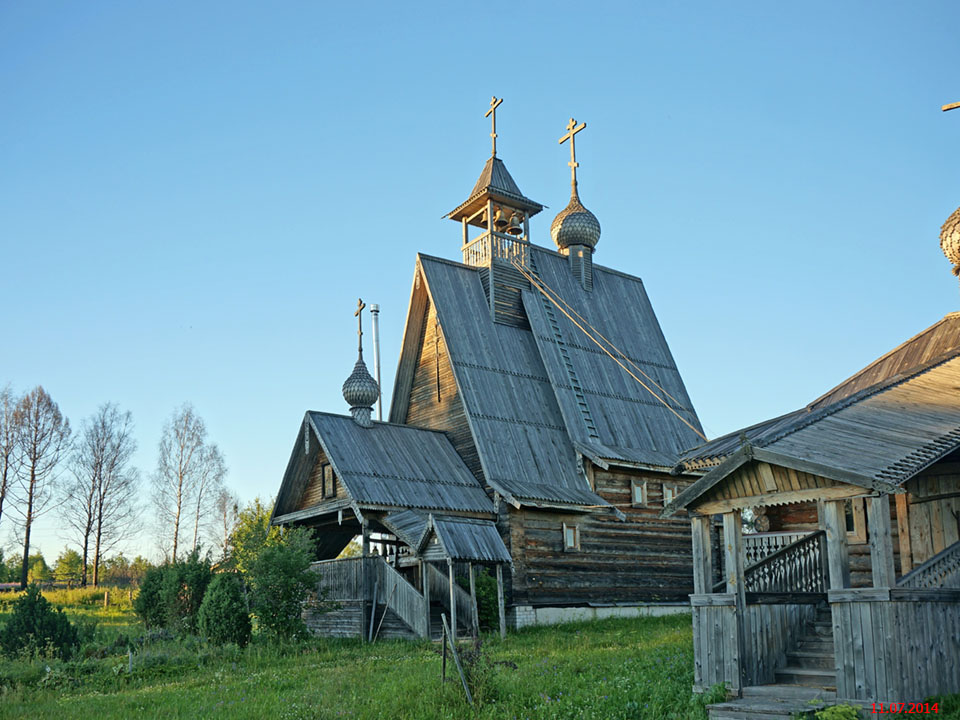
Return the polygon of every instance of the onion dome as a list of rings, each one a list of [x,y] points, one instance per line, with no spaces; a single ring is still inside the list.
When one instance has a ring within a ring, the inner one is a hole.
[[[569,205],[554,218],[550,229],[552,238],[557,246],[561,251],[573,245],[582,245],[594,249],[599,241],[601,230],[599,222],[595,215],[583,206],[579,198],[576,187],[574,185]]]
[[[352,416],[357,423],[364,427],[372,427],[371,415],[372,407],[379,397],[379,386],[368,370],[360,353],[352,373],[343,384],[342,389],[344,398],[350,406]]]
[[[942,226],[940,236],[940,245],[943,252],[946,257],[954,266],[953,271],[954,275],[960,276],[960,207],[950,215],[950,216]]]

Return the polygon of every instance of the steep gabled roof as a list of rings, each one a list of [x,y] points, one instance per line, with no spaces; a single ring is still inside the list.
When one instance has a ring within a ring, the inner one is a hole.
[[[678,496],[665,513],[689,506],[697,498],[743,464],[754,459],[809,472],[869,489],[890,492],[927,467],[960,447],[960,351],[956,348],[948,355],[845,397],[827,406],[778,419],[741,448],[728,455],[726,460]]]
[[[568,321],[541,304],[536,296],[524,294],[524,304],[532,330],[492,322],[478,268],[419,254],[417,276],[434,307],[487,483],[508,497],[520,501],[596,506],[609,504],[589,489],[578,454],[586,455],[601,464],[618,462],[669,468],[697,435]],[[534,271],[676,400],[669,401],[700,427],[640,279],[595,265],[593,293],[585,291],[570,272],[567,259],[555,252],[530,246]],[[420,337],[425,314],[415,286],[395,388],[392,419],[398,421],[414,375],[404,368],[417,360],[413,339]]]
[[[665,468],[672,467],[683,450],[697,442],[701,427],[641,279],[594,264],[592,291],[585,291],[571,271],[566,256],[533,247],[531,264],[539,279],[575,311],[564,313],[541,293],[533,290],[522,293],[524,305],[541,360],[549,377],[569,435],[579,451],[599,462],[621,462]],[[625,357],[616,357],[643,382],[643,386],[586,335],[577,324],[610,340]]]
[[[348,416],[310,411],[303,420],[326,455],[336,474],[356,507],[367,505],[431,510],[493,513],[493,504],[443,433],[404,425],[375,422],[371,428],[362,428]],[[274,516],[279,517],[292,511],[306,485],[305,481],[312,468],[312,462],[300,462],[298,456],[304,455],[300,434],[279,491]],[[311,454],[316,457],[316,447]]]
[[[451,219],[458,220],[475,212],[488,197],[503,201],[511,207],[525,210],[532,216],[540,212],[544,206],[523,194],[499,157],[489,157],[467,200],[460,204],[446,216]]]
[[[754,447],[765,447],[780,437],[816,419],[815,412],[827,410],[852,397],[877,390],[960,352],[960,313],[951,313],[936,323],[879,358],[805,407],[792,412],[725,435],[689,450],[683,455],[677,466],[678,471],[705,470],[716,465],[741,446],[743,436]]]

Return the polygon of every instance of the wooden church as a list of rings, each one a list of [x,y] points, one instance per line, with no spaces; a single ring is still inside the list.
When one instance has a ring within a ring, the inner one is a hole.
[[[314,527],[322,584],[341,609],[312,619],[316,631],[329,634],[423,636],[436,631],[438,613],[448,612],[462,632],[477,629],[476,572],[482,566],[498,581],[501,628],[613,614],[675,611],[686,605],[693,581],[690,523],[686,517],[662,518],[659,513],[693,478],[671,473],[684,450],[702,441],[701,427],[640,278],[594,263],[601,225],[579,198],[574,137],[586,127],[571,120],[561,141],[570,143],[571,200],[549,225],[553,248],[536,243],[531,221],[544,207],[523,194],[496,152],[496,111],[500,100],[491,101],[493,150],[471,192],[447,217],[459,224],[460,260],[416,255],[411,293],[388,423],[370,419],[378,388],[360,356],[343,389],[350,415],[309,411],[304,417],[274,505],[273,525]],[[362,558],[336,559],[354,536],[362,537]]]
[[[918,701],[960,689],[960,313],[952,313],[881,357],[805,407],[717,439],[685,454],[674,471],[702,475],[667,506],[663,516],[688,513],[692,521],[695,590],[692,596],[696,690],[722,683],[742,698],[710,707],[710,718],[785,717],[812,709],[808,702],[855,702],[868,709]],[[944,224],[940,244],[960,274],[960,208]],[[764,532],[743,535],[743,512]],[[714,532],[717,517],[722,518],[722,535]]]

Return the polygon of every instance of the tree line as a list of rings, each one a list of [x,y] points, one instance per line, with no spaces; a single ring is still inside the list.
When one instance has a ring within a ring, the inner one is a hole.
[[[11,557],[4,565],[26,589],[37,555],[31,555],[31,534],[38,519],[51,511],[57,514],[60,531],[76,548],[80,585],[100,585],[109,555],[140,531],[145,510],[153,509],[152,523],[159,549],[166,559],[175,560],[204,546],[225,558],[229,536],[238,515],[238,498],[224,485],[228,467],[218,446],[210,440],[204,422],[189,403],[177,408],[164,424],[159,442],[156,468],[146,482],[132,460],[138,448],[132,415],[112,402],[104,403],[75,430],[51,397],[41,386],[17,396],[9,385],[0,390],[0,527],[12,523],[18,548],[18,574],[11,569]]]

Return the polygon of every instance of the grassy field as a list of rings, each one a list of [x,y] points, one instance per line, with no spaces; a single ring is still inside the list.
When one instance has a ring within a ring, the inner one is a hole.
[[[137,718],[235,718],[320,719],[335,718],[454,719],[467,717],[517,719],[706,719],[702,699],[691,694],[693,659],[689,616],[603,621],[521,631],[505,639],[485,638],[473,670],[477,708],[469,708],[451,662],[446,685],[440,682],[441,656],[431,643],[379,642],[372,646],[353,641],[313,641],[279,647],[257,642],[246,648],[214,648],[194,639],[178,640],[160,635],[146,636],[123,598],[103,611],[101,591],[98,604],[62,597],[69,615],[80,622],[84,643],[77,657],[68,662],[38,658],[0,661],[0,718],[97,718],[101,720]]]

